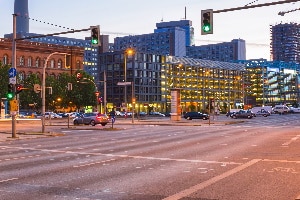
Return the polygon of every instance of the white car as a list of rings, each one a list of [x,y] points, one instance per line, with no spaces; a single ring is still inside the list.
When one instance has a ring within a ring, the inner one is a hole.
[[[51,115],[51,119],[56,118],[61,118],[63,117],[53,112],[45,112],[45,118],[48,119],[49,119]]]
[[[276,113],[282,114],[285,113],[289,113],[290,111],[289,107],[288,107],[284,105],[277,105],[273,108],[273,112]]]
[[[300,113],[300,108],[290,107],[290,112],[293,113]]]

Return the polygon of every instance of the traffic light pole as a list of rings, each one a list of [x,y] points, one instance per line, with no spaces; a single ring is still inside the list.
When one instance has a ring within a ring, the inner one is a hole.
[[[283,4],[297,2],[300,0],[283,0],[281,1],[268,3],[253,5],[249,5],[241,7],[233,8],[218,10],[214,10],[213,13],[219,13],[233,11],[237,10],[241,10],[253,8],[260,7],[275,5],[279,4]]]
[[[15,14],[13,14],[13,31],[12,48],[12,67],[16,69],[16,19],[17,15]],[[16,133],[16,113],[15,111],[11,111],[12,121],[12,138],[17,138]],[[13,85],[14,95],[15,93],[15,84],[17,83],[14,83]],[[16,99],[16,94],[14,98]]]

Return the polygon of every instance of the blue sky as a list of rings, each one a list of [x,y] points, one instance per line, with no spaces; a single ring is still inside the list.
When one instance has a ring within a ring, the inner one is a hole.
[[[278,12],[295,9],[300,7],[300,2],[283,4],[265,7],[229,12],[214,14],[214,34],[210,35],[201,35],[200,22],[201,14],[201,10],[208,9],[220,10],[230,8],[240,7],[250,3],[252,5],[272,2],[272,0],[166,0],[153,0],[149,1],[133,0],[129,1],[121,0],[112,0],[108,1],[100,0],[53,0],[49,1],[41,0],[29,0],[29,16],[31,18],[75,29],[80,29],[87,28],[92,25],[100,25],[102,34],[110,34],[110,40],[117,36],[122,36],[130,34],[136,35],[143,34],[152,33],[156,27],[156,23],[162,21],[175,21],[184,19],[186,6],[186,19],[191,20],[195,29],[195,41],[196,45],[203,45],[229,41],[240,38],[246,40],[247,47],[246,51],[247,59],[253,59],[264,58],[269,60],[270,54],[269,43],[270,45],[270,26],[281,22],[285,23],[294,22],[299,23],[300,11],[291,12],[283,16],[278,15]],[[0,0],[0,37],[2,38],[4,34],[12,32],[12,19],[14,0]],[[30,20],[30,32],[45,34],[65,31],[67,30],[46,24]],[[81,33],[66,35],[69,37],[82,39],[87,36],[89,36],[89,32],[79,32]]]

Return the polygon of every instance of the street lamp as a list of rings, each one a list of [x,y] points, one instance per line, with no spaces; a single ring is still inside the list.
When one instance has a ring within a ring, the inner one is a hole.
[[[126,84],[127,80],[127,55],[132,55],[134,54],[134,50],[130,48],[128,49],[126,49],[124,53],[124,81]],[[126,114],[127,112],[127,87],[125,83],[124,93],[125,97],[124,96],[125,109]],[[135,114],[133,113],[132,113],[133,115]]]
[[[51,56],[56,54],[60,54],[64,55],[67,53],[52,52],[54,53],[49,54],[46,59],[44,65],[43,70],[42,87],[42,133],[46,132],[45,131],[45,100],[46,98],[45,96],[46,92],[45,94],[46,84],[46,71],[47,63]]]

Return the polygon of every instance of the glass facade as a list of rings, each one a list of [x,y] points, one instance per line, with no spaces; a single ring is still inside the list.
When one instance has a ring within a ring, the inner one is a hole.
[[[252,105],[259,105],[259,106],[263,105],[274,106],[279,104],[296,105],[300,100],[300,81],[299,83],[300,78],[299,73],[300,65],[295,63],[282,62],[278,61],[269,61],[262,59],[258,60],[254,60],[244,61],[246,69],[244,86],[245,94],[245,104]]]
[[[175,88],[180,90],[182,112],[193,110],[206,111],[210,99],[214,99],[214,105],[222,110],[226,111],[230,108],[235,108],[242,105],[243,97],[242,83],[244,70],[243,64],[239,64],[187,58],[183,58],[136,52],[131,56],[125,54],[122,50],[121,52],[113,52],[100,54],[100,79],[104,81],[104,71],[106,75],[107,107],[108,111],[113,109],[118,110],[123,110],[125,101],[125,86],[126,90],[127,107],[129,111],[132,110],[132,96],[136,101],[135,110],[147,112],[155,111],[164,112],[170,112],[170,106],[171,100],[170,91]],[[134,83],[132,85],[120,85],[125,79],[125,65],[126,67],[126,82]],[[104,88],[104,83],[99,87]]]

